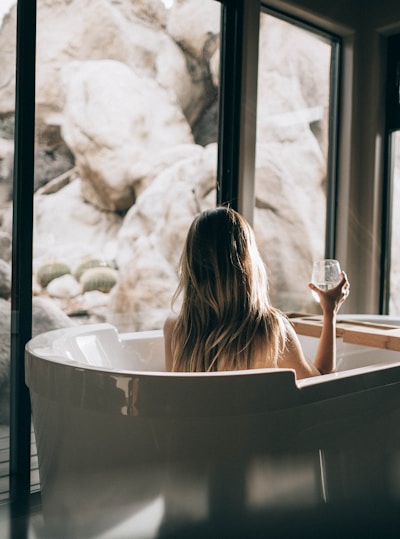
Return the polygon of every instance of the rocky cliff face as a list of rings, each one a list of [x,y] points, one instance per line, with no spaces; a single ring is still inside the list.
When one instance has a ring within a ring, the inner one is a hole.
[[[34,238],[34,271],[50,258],[62,259],[73,269],[87,256],[99,256],[111,262],[119,277],[109,293],[85,294],[68,280],[51,287],[54,302],[68,314],[86,313],[90,320],[106,320],[126,330],[141,330],[161,327],[177,283],[176,266],[188,226],[198,211],[215,205],[217,109],[219,56],[219,3],[208,0],[178,0],[169,11],[159,0],[95,0],[38,0],[37,95],[37,155]],[[323,255],[325,196],[325,159],[326,149],[329,55],[299,30],[289,35],[285,24],[269,17],[262,20],[258,109],[255,230],[260,250],[270,270],[272,300],[283,310],[315,309],[307,288],[312,259]],[[0,172],[4,187],[10,174],[10,141],[6,128],[14,112],[15,12],[13,8],[0,29],[0,60],[0,114],[4,133],[0,143]],[[8,235],[11,229],[9,211],[3,210],[1,234]],[[8,189],[0,190],[4,208],[9,200]],[[51,294],[35,283],[35,294]]]

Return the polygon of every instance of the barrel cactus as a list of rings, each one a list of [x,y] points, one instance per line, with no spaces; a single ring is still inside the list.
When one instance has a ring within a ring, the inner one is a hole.
[[[42,264],[38,269],[36,273],[36,277],[38,282],[42,288],[46,288],[49,283],[53,280],[66,274],[70,274],[71,272],[69,265],[62,261],[58,260],[52,260]]]
[[[81,276],[80,281],[82,287],[82,291],[85,292],[96,290],[107,293],[113,288],[117,281],[117,272],[113,269],[109,267],[93,267],[95,268],[90,268],[83,272]]]
[[[79,282],[84,272],[89,269],[94,268],[101,267],[105,267],[112,268],[111,264],[104,259],[100,257],[88,256],[81,261],[74,271],[74,275],[75,279]]]

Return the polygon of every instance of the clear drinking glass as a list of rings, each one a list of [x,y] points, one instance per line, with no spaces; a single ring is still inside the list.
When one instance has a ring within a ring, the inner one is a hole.
[[[341,271],[340,265],[338,261],[333,259],[326,259],[322,260],[314,261],[311,279],[312,283],[322,290],[328,290],[335,287],[340,281],[340,277]],[[313,291],[311,291],[313,296],[315,300],[319,302],[319,296]]]

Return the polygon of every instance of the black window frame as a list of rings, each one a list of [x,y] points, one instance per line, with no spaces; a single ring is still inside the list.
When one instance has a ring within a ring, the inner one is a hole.
[[[25,383],[25,346],[32,334],[32,240],[33,218],[34,165],[35,129],[35,74],[36,42],[36,0],[17,0],[16,43],[15,116],[14,147],[13,198],[11,321],[10,350],[10,452],[9,489],[11,502],[24,506],[29,498],[30,487],[31,413],[29,391]]]
[[[229,204],[233,209],[238,210],[239,206],[239,172],[240,138],[241,100],[243,32],[243,24],[244,0],[226,0],[222,2],[221,16],[220,75],[218,134],[217,193],[217,205]]]

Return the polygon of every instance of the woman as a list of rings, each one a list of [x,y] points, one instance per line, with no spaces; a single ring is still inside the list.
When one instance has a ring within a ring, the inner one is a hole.
[[[323,314],[323,327],[314,363],[305,358],[298,337],[287,318],[270,304],[268,293],[268,278],[256,244],[253,231],[245,219],[237,212],[226,206],[203,212],[195,218],[188,232],[180,263],[180,282],[173,299],[173,304],[182,293],[182,304],[179,314],[170,316],[164,325],[166,370],[197,372],[279,367],[295,369],[297,379],[334,372],[336,364],[335,336],[336,328],[336,314],[349,292],[349,285],[346,275],[342,272],[340,284],[328,291],[323,291],[310,283],[309,287],[318,294]]]

